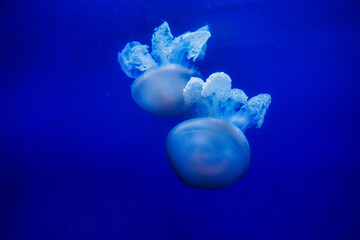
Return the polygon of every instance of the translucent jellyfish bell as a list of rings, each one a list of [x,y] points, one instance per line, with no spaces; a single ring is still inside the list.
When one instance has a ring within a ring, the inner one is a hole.
[[[243,133],[235,126],[222,119],[206,118],[195,118],[184,122],[176,126],[168,135],[166,149],[172,167],[177,176],[186,184],[192,187],[200,189],[220,189],[231,185],[239,180],[245,175],[249,168],[250,164],[250,150],[248,142]]]
[[[183,90],[189,79],[197,73],[181,66],[181,65],[170,64],[162,67],[151,69],[147,71],[134,81],[131,88],[131,93],[135,102],[144,109],[156,115],[168,116],[175,115],[182,113],[184,109]]]
[[[197,118],[186,121],[178,125],[169,133],[166,144],[166,149],[168,158],[173,169],[177,176],[186,184],[192,187],[200,189],[219,189],[227,187],[235,183],[243,177],[249,169],[250,163],[250,147],[244,133],[247,128],[255,127],[260,128],[263,123],[264,118],[271,101],[270,95],[266,94],[261,94],[248,100],[246,95],[241,89],[231,89],[231,80],[229,76],[224,73],[214,73],[204,82],[201,78],[194,77],[189,81],[183,91],[185,102],[185,106],[192,116]]]
[[[190,60],[194,61],[203,58],[205,54],[207,40],[211,35],[207,25],[194,32],[187,32],[175,38],[172,35],[168,23],[164,22],[162,25],[155,29],[152,39],[152,51],[150,55],[147,45],[143,45],[138,42],[129,42],[117,57],[123,71],[131,78],[136,79],[132,85],[131,90],[132,96],[134,100],[139,106],[153,114],[167,116],[176,115],[182,113],[184,109],[183,89],[192,76],[201,76],[191,64]]]

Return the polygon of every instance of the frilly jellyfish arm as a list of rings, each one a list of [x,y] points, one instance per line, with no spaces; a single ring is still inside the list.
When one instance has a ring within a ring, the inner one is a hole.
[[[221,106],[231,95],[231,81],[230,77],[226,74],[222,72],[218,72],[213,74],[209,76],[204,85],[201,94],[202,97],[207,98],[212,107],[210,112],[209,115],[211,117],[220,118],[221,114]]]
[[[154,29],[154,33],[152,37],[152,54],[153,56],[158,62],[166,64],[169,63],[168,56],[171,52],[171,50],[169,46],[172,41],[174,37],[172,36],[170,28],[167,22],[164,22],[163,24],[158,27]]]
[[[208,99],[204,99],[201,94],[203,89],[204,81],[201,79],[197,77],[192,77],[185,87],[183,91],[185,106],[186,114],[190,117],[205,117],[209,116],[211,109],[211,105]]]
[[[122,69],[128,77],[132,78],[136,78],[140,76],[143,72],[149,69],[154,68],[158,66],[157,64],[149,53],[147,45],[143,45],[138,42],[134,42],[128,43],[122,51],[122,52],[118,54],[118,60],[120,64]]]
[[[262,126],[266,112],[271,102],[271,96],[268,94],[261,94],[252,98],[249,101],[245,93],[240,89],[231,89],[231,80],[229,76],[223,72],[219,72],[209,76],[205,83],[200,78],[193,78],[189,81],[184,90],[185,107],[191,111],[195,117],[210,117],[223,119],[235,125],[244,132],[248,128],[259,128]]]
[[[231,93],[231,81],[230,77],[226,74],[222,72],[218,72],[211,75],[210,75],[204,84],[201,94],[204,97],[211,97],[221,102],[225,101],[230,97]]]
[[[204,82],[201,78],[196,77],[192,77],[187,84],[184,89],[183,92],[185,104],[185,106],[189,106],[197,102],[201,99],[201,93],[203,88]]]
[[[271,96],[268,94],[260,94],[250,99],[246,104],[242,106],[240,110],[232,117],[231,122],[238,127],[244,132],[247,128],[252,128],[254,127],[259,128],[262,126],[266,112],[271,102]]]
[[[248,98],[246,94],[245,94],[243,90],[235,88],[233,89],[231,89],[231,97],[230,95],[231,100],[237,103],[244,104],[246,103]]]
[[[167,22],[165,22],[155,29],[152,38],[152,51],[150,55],[147,45],[143,45],[136,41],[128,43],[118,55],[118,60],[123,71],[131,78],[137,78],[147,70],[158,67],[159,65],[176,64],[187,64],[183,62],[185,54],[187,53],[187,59],[190,60],[202,59],[204,57],[206,48],[206,43],[211,35],[208,26],[205,26],[193,32],[187,32],[175,38],[172,36],[170,28]]]
[[[234,88],[235,89],[231,89],[230,96],[221,106],[222,114],[224,119],[229,120],[233,117],[234,113],[240,109],[242,105],[246,104],[248,98],[244,92],[240,89]]]
[[[199,58],[199,59],[203,59],[205,55],[206,47],[206,43],[209,38],[210,38],[211,34],[210,34],[208,26],[205,26],[201,28],[194,32],[189,32],[182,35],[174,39],[172,43],[174,47],[173,48],[173,55],[172,57],[174,61],[181,61],[183,57],[183,56],[187,51],[187,59],[190,60],[192,59],[194,61]]]
[[[165,22],[157,28],[156,27],[152,39],[152,54],[156,61],[160,62],[164,64],[172,63],[177,64],[183,64],[184,57],[187,52],[187,59],[195,61],[197,59],[201,59],[204,57],[206,48],[206,43],[211,35],[208,26],[205,26],[199,29],[194,32],[188,32],[181,35],[175,38],[172,35],[168,24],[169,23]]]

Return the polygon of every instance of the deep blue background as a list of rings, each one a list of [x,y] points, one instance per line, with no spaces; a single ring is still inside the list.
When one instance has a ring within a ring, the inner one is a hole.
[[[360,239],[360,179],[359,128],[360,101],[359,92],[360,70],[360,1],[327,0],[321,1],[286,0],[264,1],[185,1],[135,0],[129,1],[2,0],[0,4],[0,229],[0,240],[25,239],[74,239],[297,239]],[[252,164],[246,176],[236,184],[223,190],[203,191],[190,188],[176,178],[165,155],[165,141],[167,134],[174,126],[182,121],[182,117],[163,118],[149,114],[138,107],[132,100],[129,87],[132,81],[125,76],[117,62],[117,53],[129,41],[136,40],[148,45],[154,28],[162,23],[162,19],[169,21],[174,36],[208,24],[212,33],[205,59],[196,65],[205,77],[216,71],[225,71],[233,80],[233,86],[242,89],[250,96],[265,92],[270,93],[273,100],[261,129],[253,129],[246,132],[252,151]]]

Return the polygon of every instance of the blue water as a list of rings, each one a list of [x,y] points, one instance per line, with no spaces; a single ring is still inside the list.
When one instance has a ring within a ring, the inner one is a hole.
[[[358,1],[324,0],[305,1],[295,0],[262,1],[258,0],[229,1],[162,1],[158,0],[110,1],[29,1],[5,0],[0,2],[0,240],[25,239],[77,239],[293,239],[360,239],[360,199],[359,106],[360,54],[360,5]],[[205,59],[195,63],[204,77],[221,70],[232,76],[233,86],[243,89],[250,97],[266,91],[273,98],[262,128],[246,130],[246,134],[251,150],[251,166],[246,176],[233,186],[220,190],[210,191],[193,189],[182,183],[173,172],[165,154],[165,143],[168,132],[183,120],[183,116],[161,117],[149,114],[136,105],[131,97],[130,88],[132,81],[122,71],[117,61],[117,53],[129,42],[135,40],[149,45],[153,30],[164,21],[168,21],[175,36],[208,24],[212,35],[208,42]]]

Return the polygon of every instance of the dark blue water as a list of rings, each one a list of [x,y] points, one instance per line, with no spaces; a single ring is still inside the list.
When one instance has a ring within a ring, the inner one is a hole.
[[[360,239],[360,209],[359,98],[360,62],[360,5],[358,1],[289,1],[285,0],[265,1],[183,1],[113,1],[30,1],[2,0],[0,7],[0,240],[26,239],[98,240],[119,239]],[[136,40],[149,45],[153,29],[162,23],[162,19],[168,21],[175,36],[208,24],[212,33],[204,60],[196,64],[205,77],[216,71],[224,71],[232,77],[234,87],[241,88],[250,96],[265,92],[272,94],[272,102],[261,129],[251,129],[245,132],[251,146],[252,161],[250,169],[244,178],[236,184],[223,190],[207,191],[192,189],[184,184],[174,175],[165,153],[165,142],[168,132],[182,120],[182,116],[165,118],[152,115],[139,108],[132,100],[129,87],[132,82],[121,70],[117,60],[117,53],[127,42]]]

